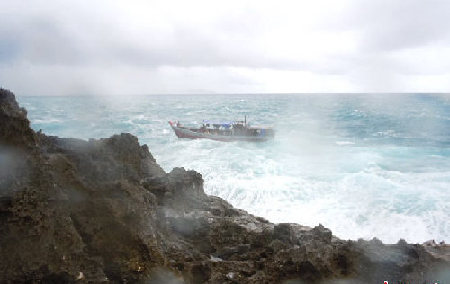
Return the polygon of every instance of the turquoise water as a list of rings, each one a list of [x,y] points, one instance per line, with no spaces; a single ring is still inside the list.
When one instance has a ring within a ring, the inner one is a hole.
[[[274,95],[185,95],[125,97],[18,97],[19,103],[26,108],[33,128],[49,134],[64,137],[92,138],[107,137],[119,132],[129,132],[139,137],[141,143],[148,144],[151,152],[166,171],[178,166],[196,170],[204,176],[206,193],[220,196],[236,206],[275,222],[293,222],[313,226],[320,223],[329,228],[339,237],[349,239],[377,237],[385,242],[395,242],[402,237],[410,242],[422,242],[430,239],[450,241],[450,96],[434,94],[371,94],[349,95],[342,94]],[[253,124],[273,124],[277,135],[273,141],[261,143],[236,142],[226,143],[207,140],[178,140],[168,125],[167,120],[198,123],[204,119],[221,120],[242,120],[245,114]]]

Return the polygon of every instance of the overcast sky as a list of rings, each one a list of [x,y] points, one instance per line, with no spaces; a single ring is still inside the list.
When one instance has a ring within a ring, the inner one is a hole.
[[[10,89],[20,95],[69,95],[92,94],[113,95],[183,93],[254,93],[301,92],[450,92],[450,0],[377,0],[239,1],[169,1],[120,1],[0,0],[0,85]]]

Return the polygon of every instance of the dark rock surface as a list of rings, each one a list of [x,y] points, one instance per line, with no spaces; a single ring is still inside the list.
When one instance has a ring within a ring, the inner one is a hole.
[[[274,224],[235,208],[222,199],[204,194],[202,176],[197,172],[176,168],[167,174],[156,162],[145,145],[140,146],[136,137],[129,134],[116,135],[111,138],[87,141],[46,136],[31,129],[24,109],[20,108],[11,92],[0,89],[0,283],[31,282],[54,283],[77,282],[210,283],[316,283],[375,283],[409,281],[404,283],[444,283],[450,279],[450,249],[448,245],[431,242],[423,245],[408,244],[404,241],[391,245],[384,245],[379,241],[344,241],[333,236],[330,230],[320,225],[313,228],[292,224]]]

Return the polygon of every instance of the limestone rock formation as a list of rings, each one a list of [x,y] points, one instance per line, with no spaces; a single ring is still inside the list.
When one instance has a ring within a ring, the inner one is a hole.
[[[264,219],[235,208],[222,199],[204,194],[202,175],[196,172],[175,168],[168,174],[157,164],[146,145],[140,146],[137,138],[129,134],[114,135],[110,138],[88,141],[47,136],[31,129],[24,109],[20,108],[11,92],[0,89],[0,283],[27,282],[58,283],[91,282],[198,283],[307,283],[381,283],[385,281],[409,281],[416,283],[450,280],[450,247],[444,244],[413,245],[400,240],[399,244],[385,245],[375,239],[371,241],[344,241],[333,236],[330,230],[320,225],[313,228],[292,224],[273,224]]]

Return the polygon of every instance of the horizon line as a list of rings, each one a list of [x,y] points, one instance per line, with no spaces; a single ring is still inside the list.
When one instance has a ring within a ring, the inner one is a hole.
[[[27,97],[92,97],[96,96],[101,97],[109,97],[132,96],[190,96],[194,95],[201,96],[218,96],[231,95],[235,96],[242,95],[385,95],[390,94],[394,95],[429,94],[450,95],[450,92],[259,92],[249,93],[245,92],[241,93],[178,93],[158,93],[136,94],[80,94],[52,95],[28,94],[23,95],[13,92],[16,96]]]

